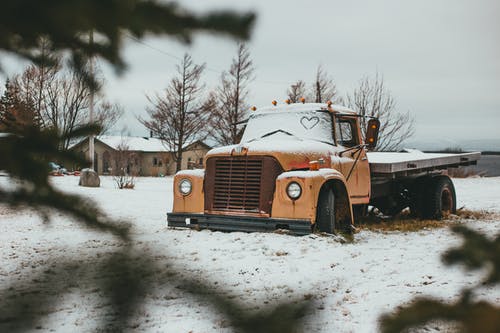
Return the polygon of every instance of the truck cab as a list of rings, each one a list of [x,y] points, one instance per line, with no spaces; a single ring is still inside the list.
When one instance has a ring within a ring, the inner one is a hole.
[[[249,118],[240,143],[213,149],[204,157],[204,170],[185,170],[176,174],[174,180],[174,199],[173,212],[168,214],[168,226],[248,231],[287,229],[296,234],[304,234],[316,230],[330,233],[351,231],[353,223],[353,205],[367,205],[370,200],[370,168],[367,156],[367,148],[375,146],[379,122],[375,119],[370,122],[368,134],[362,133],[359,114],[347,108],[330,104],[299,103],[265,108],[254,111]],[[370,142],[362,142],[365,136]]]

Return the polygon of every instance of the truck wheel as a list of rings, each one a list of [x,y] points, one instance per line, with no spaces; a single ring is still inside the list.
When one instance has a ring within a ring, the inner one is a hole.
[[[441,177],[435,177],[430,179],[427,183],[425,194],[422,199],[422,210],[421,214],[423,219],[440,219],[450,214],[456,214],[456,195],[454,186],[450,178],[445,176]]]
[[[335,232],[335,196],[332,188],[326,188],[321,191],[318,201],[316,223],[316,230],[323,232],[334,234]]]

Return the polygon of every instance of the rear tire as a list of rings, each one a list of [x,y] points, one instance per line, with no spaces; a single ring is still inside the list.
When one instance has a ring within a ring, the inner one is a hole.
[[[335,196],[332,188],[328,187],[321,191],[318,201],[316,221],[316,230],[332,234],[336,234],[335,224],[336,220],[335,213]]]
[[[439,176],[430,179],[426,182],[426,186],[423,192],[421,215],[423,219],[441,219],[451,214],[456,214],[456,195],[454,186],[450,178],[446,176]]]

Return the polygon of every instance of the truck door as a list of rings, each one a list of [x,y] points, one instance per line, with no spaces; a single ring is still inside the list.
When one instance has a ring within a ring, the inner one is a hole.
[[[359,118],[352,116],[335,116],[335,134],[337,145],[342,148],[343,153],[341,153],[340,160],[341,172],[346,178],[351,201],[354,204],[368,203],[370,194],[370,171],[365,148],[361,146],[362,142],[362,138],[359,123]]]

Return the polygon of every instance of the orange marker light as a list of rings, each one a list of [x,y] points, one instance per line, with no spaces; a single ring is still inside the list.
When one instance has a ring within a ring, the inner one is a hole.
[[[319,170],[319,162],[317,161],[313,161],[309,162],[309,168],[311,171],[315,171]]]
[[[306,99],[303,97],[301,97],[300,100],[303,104],[305,103]]]
[[[254,106],[252,106],[251,109],[251,111],[255,111],[258,109]]]
[[[286,99],[285,102],[286,104],[290,104],[291,103],[290,99]]]
[[[277,101],[275,100],[273,100],[272,103],[275,107],[277,105]]]

